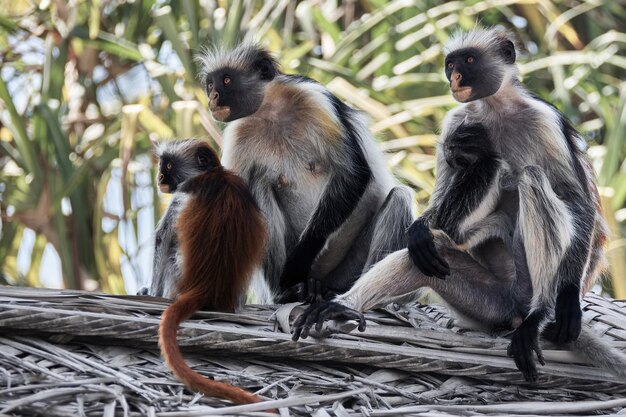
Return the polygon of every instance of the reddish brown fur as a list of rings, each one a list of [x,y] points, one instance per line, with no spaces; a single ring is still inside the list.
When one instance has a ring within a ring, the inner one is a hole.
[[[260,402],[260,398],[232,385],[206,379],[192,370],[185,362],[176,340],[179,324],[201,308],[222,311],[234,311],[246,291],[254,268],[261,263],[266,234],[261,214],[245,183],[237,176],[219,166],[194,178],[185,187],[190,196],[177,221],[177,231],[183,259],[182,275],[178,283],[178,297],[164,312],[161,320],[159,341],[163,357],[174,374],[190,388],[208,395],[221,397],[238,404]],[[209,146],[200,141],[199,146]]]

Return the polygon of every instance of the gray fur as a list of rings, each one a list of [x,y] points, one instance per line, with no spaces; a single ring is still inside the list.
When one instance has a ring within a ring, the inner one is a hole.
[[[335,125],[342,129],[328,90],[318,83],[304,79],[279,75],[265,86],[266,96],[272,95],[271,101],[266,99],[256,113],[230,123],[224,133],[223,165],[245,178],[265,217],[269,236],[263,268],[267,282],[275,293],[279,290],[279,280],[288,255],[311,226],[310,222],[332,177],[337,174],[352,175],[353,167],[343,143],[327,135],[328,125]],[[343,291],[357,278],[367,262],[373,235],[372,220],[389,216],[380,212],[387,196],[397,183],[386,166],[386,162],[367,126],[367,121],[359,112],[353,112],[350,119],[372,173],[372,178],[356,207],[341,226],[329,236],[324,247],[311,267],[310,276],[322,280],[330,286]],[[314,110],[325,113],[324,118],[329,121],[325,127],[292,104],[292,97],[281,96],[280,92],[285,86],[296,91],[295,95],[306,97],[314,106]],[[379,233],[378,252],[390,252],[398,247],[396,231],[389,236]],[[412,198],[394,199],[402,206],[390,208],[404,214],[393,217],[404,219],[407,212],[412,212]],[[342,275],[347,282],[336,280],[341,270]],[[210,62],[209,66],[214,69],[217,64]]]
[[[153,276],[150,288],[148,294],[152,296],[172,298],[176,295],[176,285],[181,273],[181,256],[179,250],[175,223],[181,208],[182,204],[183,195],[176,193],[161,220],[159,222],[156,229],[156,237],[153,267]]]
[[[576,352],[589,362],[604,369],[606,369],[626,380],[626,355],[622,352],[603,341],[601,335],[596,334],[589,326],[584,324],[580,335],[577,340],[569,344],[572,351]]]
[[[462,242],[452,242],[443,231],[434,231],[438,251],[450,265],[450,274],[444,280],[425,276],[412,263],[407,250],[396,251],[373,266],[349,291],[334,300],[340,304],[361,311],[389,302],[399,296],[413,293],[423,287],[431,287],[460,315],[488,328],[517,328],[530,312],[540,308],[544,313],[540,329],[552,318],[559,286],[570,280],[584,288],[589,287],[605,263],[602,242],[606,226],[600,214],[593,175],[580,150],[581,137],[567,137],[572,134],[557,109],[531,95],[517,79],[518,67],[501,62],[504,77],[499,90],[493,95],[458,106],[446,116],[437,153],[436,182],[429,209],[422,215],[427,220],[439,208],[456,202],[447,200],[447,193],[454,177],[454,169],[446,163],[444,156],[445,139],[462,123],[484,125],[496,152],[502,160],[500,185],[491,190],[481,205],[465,219],[460,219]],[[615,371],[614,363],[619,363],[619,375],[625,372],[624,355],[610,348],[598,338],[583,328],[583,335],[571,346],[597,365]],[[448,46],[448,53],[460,48],[475,47],[495,62],[494,44],[509,37],[500,30],[480,30],[456,37]],[[572,148],[571,138],[577,143]]]

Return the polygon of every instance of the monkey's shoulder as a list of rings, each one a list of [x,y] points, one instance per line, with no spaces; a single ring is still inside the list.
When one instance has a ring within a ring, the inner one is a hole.
[[[238,123],[237,136],[241,138],[252,137],[275,136],[293,141],[306,142],[323,140],[326,146],[338,143],[342,135],[342,124],[336,109],[332,94],[322,85],[311,81],[304,81],[296,82],[289,78],[280,78],[268,85],[262,105],[255,114]]]

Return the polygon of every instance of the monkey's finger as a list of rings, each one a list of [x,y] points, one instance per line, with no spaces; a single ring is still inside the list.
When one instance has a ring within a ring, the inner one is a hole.
[[[513,335],[511,342],[507,349],[507,355],[513,358],[516,366],[522,373],[526,381],[532,382],[537,379],[537,373],[534,361],[532,355],[532,344],[527,341],[528,336],[523,329],[518,328]]]
[[[305,338],[309,335],[307,331],[304,335],[303,331],[307,321],[312,314],[314,314],[319,307],[318,305],[311,305],[294,321],[293,328],[293,333],[292,340],[296,341],[300,338]]]
[[[414,263],[423,274],[429,277],[435,276],[435,271],[431,268],[430,264],[426,259],[424,255],[420,250],[417,250],[412,253],[412,258]]]
[[[446,276],[450,275],[450,269],[445,262],[446,261],[439,257],[433,257],[431,260],[431,266],[437,273],[435,276],[440,279],[445,279]]]
[[[444,277],[450,274],[450,269],[449,265],[445,259],[440,255],[435,246],[434,241],[426,243],[426,247],[431,257],[433,268],[442,276],[437,276],[440,278]]]
[[[315,326],[316,332],[321,332],[324,322],[330,319],[334,319],[337,314],[335,313],[338,309],[338,304],[331,302],[325,304],[324,308],[321,308],[317,318],[317,321]]]
[[[325,304],[321,303],[316,305],[311,311],[304,323],[302,334],[302,338],[308,338],[310,330],[313,325],[319,322],[320,313],[325,309]]]
[[[292,333],[293,331],[292,340],[297,342],[301,335],[302,331],[302,327],[306,319],[308,310],[304,312],[296,319],[296,320],[293,325],[293,328]]]
[[[365,331],[366,327],[366,321],[364,316],[362,312],[359,312],[359,316],[358,321],[359,322],[358,329],[361,332]]]
[[[555,343],[560,345],[565,344],[577,339],[580,334],[582,322],[582,313],[578,305],[573,306],[570,302],[560,307],[557,303],[556,316],[556,324],[555,322],[556,332]]]
[[[526,348],[513,357],[515,361],[517,367],[522,373],[526,381],[531,382],[536,381],[536,370],[532,356],[531,357],[532,352],[529,352]]]
[[[358,323],[358,331],[363,332],[366,327],[366,323],[364,315],[361,312],[342,306],[332,310],[328,310],[324,318],[325,320],[329,319],[340,320],[356,320]]]
[[[543,366],[545,366],[545,361],[543,353],[541,349],[537,344],[535,348],[534,347],[535,354],[536,352],[538,362]]]

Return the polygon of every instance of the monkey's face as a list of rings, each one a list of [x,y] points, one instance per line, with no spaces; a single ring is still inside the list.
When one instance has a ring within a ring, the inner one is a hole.
[[[162,154],[159,160],[159,171],[157,177],[158,186],[161,192],[166,193],[171,193],[175,192],[179,184],[185,179],[181,174],[181,167],[182,161],[174,155],[165,153],[167,154]]]
[[[220,166],[219,157],[204,141],[192,140],[177,141],[177,143],[161,154],[159,160],[159,172],[157,178],[158,187],[162,193],[172,193],[176,192],[184,181]]]
[[[515,63],[515,50],[512,42],[507,40],[496,48],[488,50],[473,47],[458,49],[448,54],[445,59],[445,73],[450,85],[450,89],[455,100],[463,103],[473,101],[493,95],[499,90],[504,78],[506,66]]]
[[[271,60],[261,60],[245,71],[238,69],[227,67],[208,73],[206,80],[207,93],[209,98],[209,108],[214,118],[219,121],[228,122],[252,115],[257,111],[263,102],[265,87],[276,75],[276,71]]]

